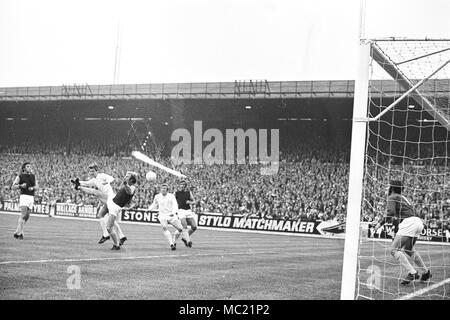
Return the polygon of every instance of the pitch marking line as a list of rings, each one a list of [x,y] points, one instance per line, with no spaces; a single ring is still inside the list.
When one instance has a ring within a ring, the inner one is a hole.
[[[189,254],[173,255],[164,255],[142,256],[115,257],[93,258],[85,258],[63,259],[53,259],[39,260],[17,261],[4,261],[0,262],[0,265],[17,264],[47,263],[70,262],[89,262],[96,261],[119,260],[136,260],[143,259],[166,258],[191,257],[202,256],[217,256],[240,255],[244,255],[267,254],[275,254],[278,252],[272,251],[248,251],[244,252],[218,253]]]
[[[396,300],[407,300],[423,294],[427,292],[435,289],[450,282],[450,278],[448,278],[444,280],[431,286],[427,287],[412,293],[402,297]]]

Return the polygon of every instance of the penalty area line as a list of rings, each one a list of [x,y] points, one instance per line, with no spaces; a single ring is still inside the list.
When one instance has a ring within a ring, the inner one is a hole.
[[[246,251],[244,252],[216,253],[189,254],[173,255],[160,255],[138,256],[132,256],[122,257],[118,256],[114,257],[90,258],[81,258],[59,259],[51,259],[20,261],[21,260],[13,261],[4,261],[0,262],[0,265],[19,264],[47,263],[82,262],[94,262],[98,261],[119,260],[140,260],[144,259],[167,258],[189,257],[206,256],[223,256],[245,255],[266,254],[273,254],[278,253],[273,251]]]
[[[430,286],[417,291],[407,295],[399,298],[396,300],[408,300],[413,298],[424,294],[428,292],[444,285],[448,283],[450,283],[450,278],[448,278],[438,283],[434,284]]]

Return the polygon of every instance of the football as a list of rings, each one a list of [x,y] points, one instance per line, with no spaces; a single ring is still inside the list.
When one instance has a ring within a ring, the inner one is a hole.
[[[148,173],[147,171],[146,177],[147,181],[155,181],[156,179],[156,173],[152,172],[154,171],[149,171]]]

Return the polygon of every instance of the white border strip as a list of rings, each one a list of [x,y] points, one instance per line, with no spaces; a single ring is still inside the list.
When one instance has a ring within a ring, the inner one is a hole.
[[[91,258],[83,258],[61,259],[32,260],[24,261],[6,261],[0,262],[0,265],[19,264],[46,263],[73,262],[91,262],[96,261],[119,260],[133,260],[144,259],[167,258],[192,257],[199,256],[212,256],[245,255],[268,254],[275,254],[278,252],[272,251],[247,251],[245,252],[217,253],[190,254],[184,254],[162,255],[140,256],[121,256],[113,257]]]
[[[416,297],[423,294],[427,292],[435,289],[448,283],[450,283],[450,278],[448,278],[444,280],[431,286],[427,287],[412,293],[397,299],[395,300],[408,300],[412,298]]]

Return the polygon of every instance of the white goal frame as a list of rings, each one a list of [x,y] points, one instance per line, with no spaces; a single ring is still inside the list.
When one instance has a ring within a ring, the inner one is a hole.
[[[425,78],[415,84],[411,83],[391,60],[375,45],[377,41],[439,41],[448,39],[402,39],[388,38],[386,39],[360,40],[358,71],[355,83],[352,125],[352,130],[348,198],[345,239],[341,292],[341,300],[354,300],[357,282],[358,252],[360,239],[361,225],[362,188],[363,184],[365,153],[367,134],[367,126],[369,122],[376,121],[402,100],[409,95],[438,122],[450,131],[450,120],[440,110],[435,108],[419,90],[420,86],[448,64],[450,60],[445,62]],[[405,92],[373,119],[368,117],[369,109],[369,74],[371,58],[379,64],[397,83]]]

